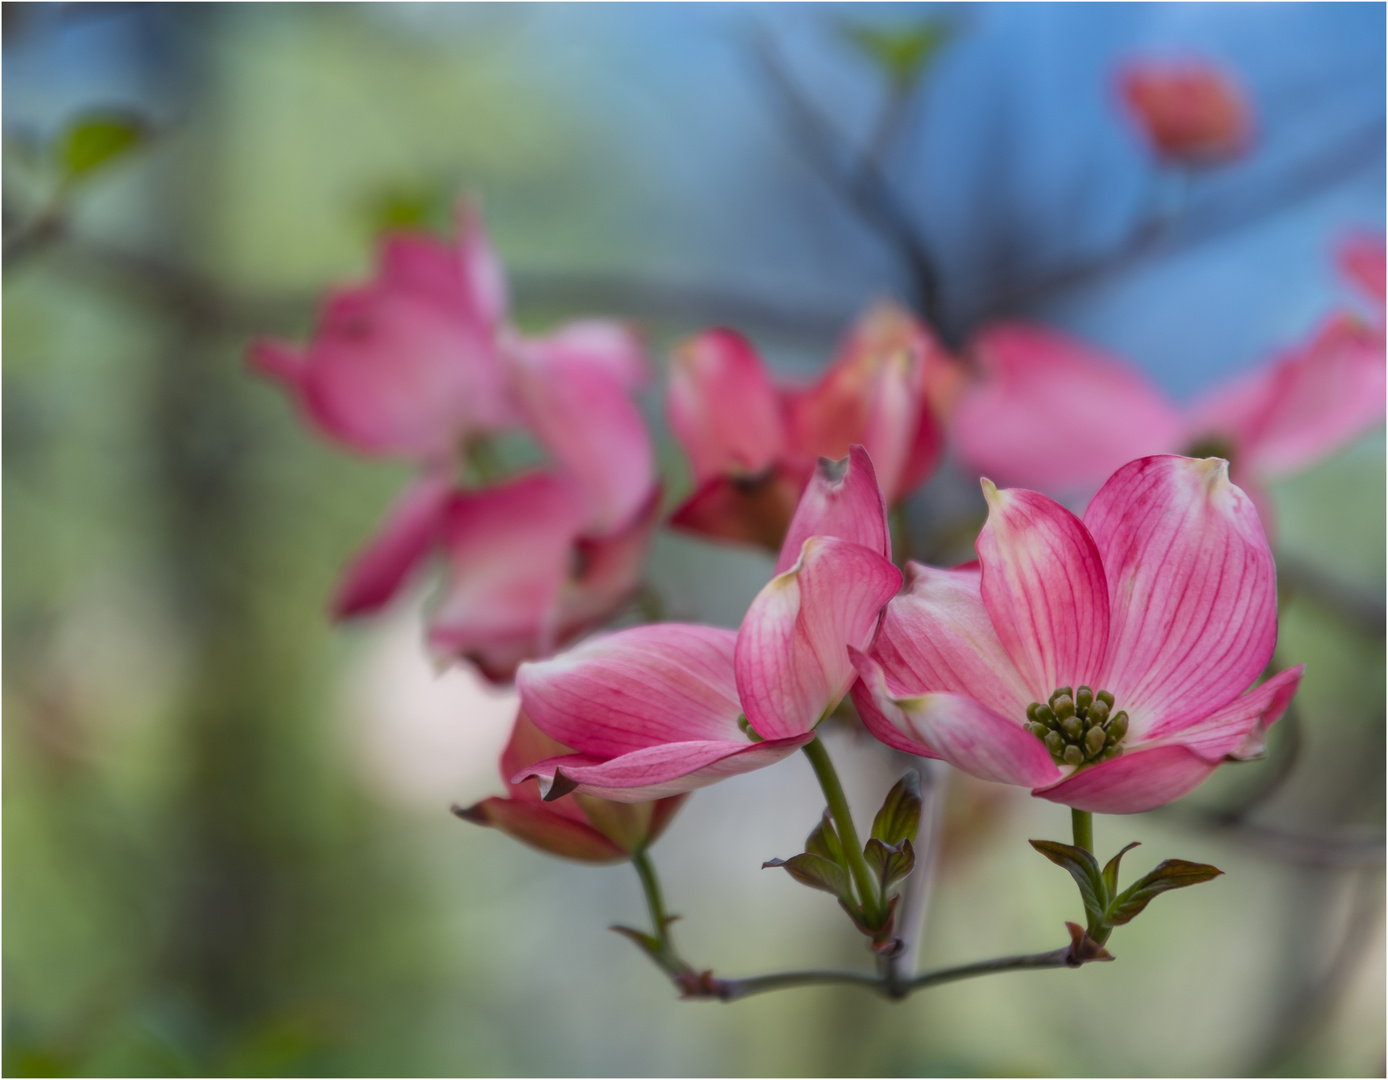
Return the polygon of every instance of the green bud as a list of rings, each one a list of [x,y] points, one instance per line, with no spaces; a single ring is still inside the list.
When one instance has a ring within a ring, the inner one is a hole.
[[[1033,721],[1026,725],[1029,731],[1037,737],[1044,740],[1050,730],[1045,724]]]
[[[1111,710],[1115,700],[1113,694],[1105,690],[1101,690],[1094,696],[1103,703]]]
[[[1108,735],[1117,743],[1122,740],[1127,733],[1129,720],[1128,714],[1124,711],[1119,711],[1109,722],[1107,728]]]
[[[1110,706],[1106,704],[1101,699],[1096,701],[1089,707],[1088,714],[1089,719],[1095,723],[1101,725],[1109,718]]]
[[[1053,756],[1061,756],[1066,748],[1063,737],[1058,731],[1050,730],[1044,737],[1045,744]]]
[[[1028,720],[1034,722],[1040,720],[1036,713],[1041,707],[1039,703],[1034,702],[1027,706],[1026,713]]]
[[[1049,702],[1054,709],[1057,699],[1063,696],[1068,696],[1072,697],[1072,688],[1067,686],[1056,689],[1049,698]]]
[[[1083,734],[1083,722],[1079,717],[1072,714],[1061,721],[1061,727],[1067,737],[1071,740],[1078,740]]]
[[[1053,724],[1056,720],[1056,716],[1053,710],[1047,705],[1038,705],[1036,716],[1036,720],[1049,726]]]
[[[1074,701],[1067,695],[1054,700],[1053,705],[1055,715],[1062,720],[1070,716],[1074,716],[1076,711]]]
[[[1086,686],[1080,686],[1076,692],[1074,700],[1078,710],[1082,712],[1090,707],[1094,699],[1093,693],[1090,687]]]
[[[1085,756],[1092,759],[1103,750],[1106,744],[1107,737],[1103,729],[1096,726],[1091,728],[1086,734],[1084,740]]]
[[[1068,764],[1077,766],[1083,762],[1084,755],[1078,746],[1070,745],[1065,747],[1062,757],[1064,761]]]

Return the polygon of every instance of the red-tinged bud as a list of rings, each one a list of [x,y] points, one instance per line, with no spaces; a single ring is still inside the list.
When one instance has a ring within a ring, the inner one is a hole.
[[[1185,61],[1173,63],[1146,62],[1129,65],[1120,77],[1121,93],[1154,150],[1165,159],[1188,165],[1209,165],[1235,158],[1247,149],[1252,137],[1252,113],[1243,91],[1230,73],[1204,61]]]
[[[454,806],[453,811],[461,819],[499,829],[507,835],[548,853],[585,862],[607,863],[621,860],[648,846],[663,832],[684,799],[683,795],[642,803],[615,803],[583,793],[549,802],[542,799],[538,781],[530,779],[518,784],[508,783],[509,796],[488,798],[468,808]],[[503,777],[510,778],[533,763],[568,752],[568,748],[542,733],[522,711],[518,714],[512,736],[500,760]]]

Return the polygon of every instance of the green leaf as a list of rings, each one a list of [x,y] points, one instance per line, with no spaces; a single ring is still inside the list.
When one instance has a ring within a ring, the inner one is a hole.
[[[654,936],[633,928],[620,925],[612,925],[609,929],[631,940],[659,964],[664,965],[664,953],[661,944]]]
[[[873,822],[871,836],[890,847],[904,840],[915,840],[918,829],[922,804],[919,775],[911,769],[889,791]]]
[[[1110,897],[1118,893],[1118,882],[1119,866],[1123,855],[1135,847],[1140,846],[1139,842],[1132,842],[1127,845],[1108,861],[1103,870],[1102,875]]]
[[[867,863],[879,879],[881,889],[884,895],[890,887],[907,876],[914,868],[915,858],[910,839],[904,838],[891,847],[875,837],[867,842],[864,852]]]
[[[1068,870],[1077,883],[1092,930],[1097,930],[1101,924],[1105,914],[1108,896],[1105,882],[1097,862],[1092,854],[1084,848],[1053,841],[1030,840],[1031,846],[1052,861]]]
[[[844,850],[833,823],[830,813],[826,808],[820,823],[806,839],[806,853],[822,857],[847,870],[847,862]]]
[[[857,24],[844,24],[841,29],[843,36],[873,62],[896,89],[903,90],[913,85],[944,45],[953,37],[954,27],[943,19],[927,19],[916,23],[890,27],[880,27]]]
[[[1132,920],[1157,896],[1164,892],[1200,884],[1221,875],[1222,871],[1211,865],[1194,863],[1177,859],[1165,860],[1152,871],[1115,898],[1106,913],[1105,920],[1109,926],[1122,925]]]
[[[788,860],[773,859],[763,864],[763,868],[782,867],[798,882],[809,887],[828,892],[844,900],[851,900],[848,874],[843,867],[827,858],[807,852],[795,856]]]
[[[137,115],[117,111],[85,113],[67,126],[55,140],[55,151],[60,169],[68,181],[83,178],[126,155],[146,142],[150,133],[147,124]]]
[[[368,199],[365,207],[369,225],[378,232],[406,229],[425,229],[441,227],[447,224],[449,205],[448,194],[437,185],[396,185],[379,189]]]

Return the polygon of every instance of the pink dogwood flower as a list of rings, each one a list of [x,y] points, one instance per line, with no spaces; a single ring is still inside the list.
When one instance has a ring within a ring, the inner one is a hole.
[[[637,587],[659,504],[651,437],[633,395],[647,377],[644,349],[630,328],[604,320],[575,321],[542,338],[523,337],[509,325],[504,274],[471,207],[463,209],[461,239],[455,247],[424,237],[397,235],[386,238],[374,282],[331,295],[315,338],[303,350],[278,342],[257,342],[251,349],[252,364],[287,385],[320,431],[359,451],[414,458],[422,473],[391,509],[377,534],[350,563],[332,605],[338,618],[367,614],[384,606],[435,554],[448,564],[448,580],[431,623],[430,642],[439,653],[471,657],[491,679],[508,679],[520,660],[547,654],[620,608]],[[545,472],[505,479],[493,487],[460,487],[456,476],[471,453],[491,435],[522,428],[549,458]]]
[[[1288,669],[1249,689],[1271,659],[1277,631],[1275,566],[1257,514],[1249,498],[1229,481],[1226,461],[1158,455],[1125,464],[1099,491],[1081,520],[1045,495],[1025,490],[999,490],[984,480],[990,516],[977,541],[978,569],[938,570],[910,563],[905,590],[889,605],[875,648],[853,654],[861,678],[852,695],[867,728],[888,746],[945,760],[982,779],[1029,786],[1037,796],[1089,811],[1132,814],[1162,805],[1194,789],[1222,762],[1260,755],[1265,731],[1285,712],[1304,667]]]
[[[253,343],[249,358],[256,369],[280,382],[297,401],[312,425],[329,437],[359,452],[428,461],[451,460],[472,437],[514,426],[519,419],[497,337],[506,309],[504,277],[475,213],[466,207],[461,216],[460,240],[456,248],[421,235],[395,234],[383,240],[375,278],[367,284],[332,291],[325,302],[314,337],[303,348],[275,339]]]
[[[730,329],[710,330],[679,347],[674,355],[666,407],[671,429],[688,456],[697,489],[672,517],[674,526],[722,539],[758,544],[773,550],[780,548],[788,521],[819,457],[842,458],[855,443],[866,446],[890,504],[898,503],[927,477],[939,459],[943,443],[935,411],[948,408],[963,376],[928,329],[902,308],[884,303],[870,310],[849,334],[828,372],[811,388],[776,385],[751,344]]]
[[[1265,512],[1264,485],[1305,469],[1354,440],[1384,419],[1385,357],[1382,335],[1350,315],[1328,318],[1311,339],[1263,367],[1214,389],[1183,411],[1172,404],[1136,370],[1090,346],[1052,330],[1025,324],[1001,324],[984,331],[974,345],[982,378],[963,394],[953,420],[953,437],[962,463],[976,473],[995,476],[1000,482],[1044,490],[1068,501],[1084,501],[1113,470],[1136,457],[1165,451],[1220,456],[1230,460],[1235,478]],[[1083,418],[1081,431],[1074,438],[1056,438],[1037,415],[1064,415]]]
[[[646,848],[660,836],[684,801],[683,795],[644,803],[617,803],[577,793],[572,799],[544,802],[535,779],[512,784],[509,779],[535,762],[562,754],[569,749],[549,738],[533,724],[523,710],[518,714],[510,739],[500,758],[501,776],[508,781],[508,796],[487,798],[467,808],[454,807],[454,813],[465,820],[496,829],[546,853],[596,864],[616,862]]]
[[[846,462],[822,462],[794,518],[788,543],[798,543],[795,556],[782,552],[783,570],[756,596],[738,631],[682,623],[653,624],[593,638],[550,660],[523,664],[516,675],[524,709],[540,729],[577,752],[531,765],[514,778],[539,777],[551,799],[573,789],[617,801],[637,801],[674,795],[779,761],[813,739],[816,726],[835,708],[857,676],[847,650],[871,646],[885,605],[900,586],[901,574],[891,562],[884,503],[866,451],[854,446]]]
[[[1251,143],[1253,128],[1252,110],[1243,91],[1231,73],[1207,62],[1189,60],[1173,62],[1146,61],[1129,63],[1119,74],[1119,90],[1133,117],[1154,151],[1162,158],[1185,165],[1207,165],[1228,160],[1242,154]]]

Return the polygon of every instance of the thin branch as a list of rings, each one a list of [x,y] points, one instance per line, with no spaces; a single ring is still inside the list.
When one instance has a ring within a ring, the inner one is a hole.
[[[789,988],[823,985],[850,985],[862,987],[892,999],[904,998],[917,991],[952,982],[975,977],[1012,971],[1078,967],[1099,958],[1074,959],[1072,945],[1047,952],[1000,958],[935,970],[904,981],[892,982],[881,978],[846,971],[816,970],[780,973],[733,980],[709,979],[708,993],[688,995],[714,997],[723,1001],[732,1001],[760,993]]]
[[[1295,164],[1261,191],[1250,194],[1247,188],[1193,202],[1179,219],[1159,216],[1140,221],[1125,240],[1112,248],[1003,282],[976,284],[980,298],[970,319],[975,323],[1047,301],[1147,259],[1203,244],[1251,225],[1317,195],[1361,169],[1382,161],[1384,151],[1383,120],[1357,129],[1320,152],[1315,157]]]
[[[933,257],[905,206],[897,199],[873,155],[851,153],[846,167],[840,151],[850,145],[833,123],[802,94],[768,35],[763,32],[754,37],[754,51],[764,75],[784,109],[801,147],[820,174],[897,253],[907,269],[920,311],[933,325],[941,322],[939,277]]]

